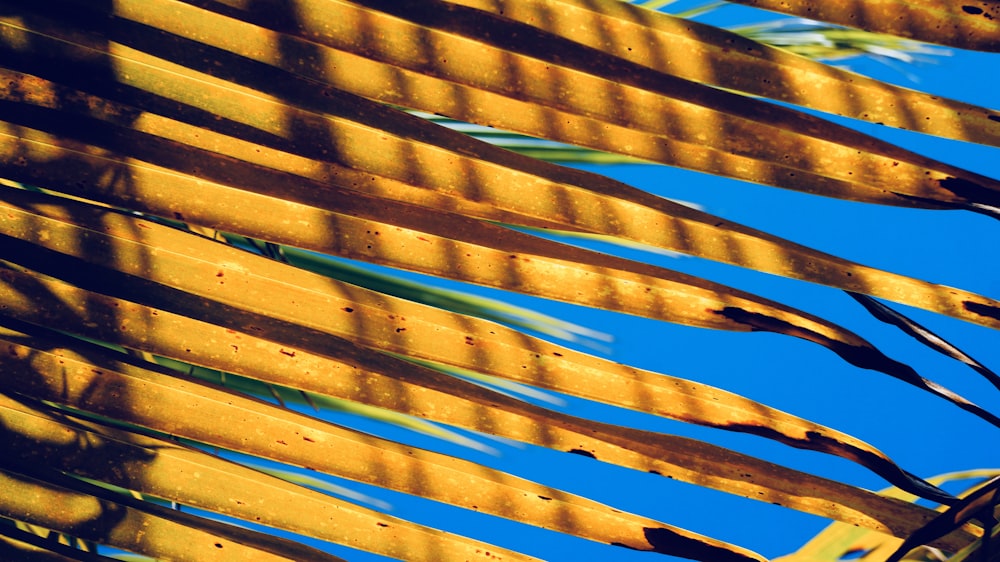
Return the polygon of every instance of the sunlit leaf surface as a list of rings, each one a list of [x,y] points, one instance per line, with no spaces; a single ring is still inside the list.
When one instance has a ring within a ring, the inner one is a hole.
[[[965,559],[988,551],[997,485],[991,483],[963,499],[916,475],[864,440],[715,386],[621,364],[573,349],[580,342],[598,351],[609,339],[603,332],[475,293],[424,285],[399,270],[687,326],[737,332],[769,332],[820,345],[845,367],[897,378],[998,428],[1000,417],[839,324],[768,298],[650,263],[585,248],[607,242],[624,255],[692,256],[848,291],[874,315],[997,383],[992,370],[873,296],[988,328],[1000,328],[1000,303],[986,296],[847,260],[559,162],[656,163],[828,197],[924,210],[965,210],[1000,218],[1000,180],[907,150],[819,116],[827,113],[987,146],[1000,146],[1000,112],[883,83],[817,61],[867,53],[905,60],[929,51],[908,39],[996,51],[998,25],[992,5],[870,0],[847,9],[839,2],[743,2],[838,24],[786,20],[725,30],[693,21],[724,3],[688,6],[671,15],[615,0],[114,0],[62,0],[41,5],[0,1],[0,424],[6,449],[0,467],[0,555],[27,560],[106,560],[106,546],[162,560],[333,560],[330,544],[405,560],[534,560],[530,555],[389,514],[393,504],[326,480],[343,479],[626,549],[708,561],[766,560],[745,548],[467,459],[405,444],[329,421],[340,415],[424,433],[460,451],[496,455],[498,442],[529,445],[802,511],[838,522],[789,560],[882,559],[915,546]],[[696,439],[607,422],[567,408],[566,401],[764,438],[857,467],[904,491],[878,493]],[[345,260],[397,268],[377,272]]]

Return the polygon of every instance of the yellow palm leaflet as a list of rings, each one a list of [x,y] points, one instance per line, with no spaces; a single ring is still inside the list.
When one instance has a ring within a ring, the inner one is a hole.
[[[822,438],[822,429],[758,428],[769,416],[756,415],[754,405],[728,409],[721,393],[696,384],[621,366],[536,340],[500,326],[374,294],[369,291],[300,272],[281,264],[156,224],[111,213],[96,213],[70,204],[46,204],[36,199],[28,216],[9,203],[5,207],[5,233],[37,243],[21,250],[11,246],[11,255],[33,267],[53,267],[56,251],[71,254],[87,249],[103,258],[92,259],[92,266],[60,267],[59,275],[102,288],[118,271],[130,277],[116,291],[125,298],[163,300],[159,306],[189,313],[251,334],[260,331],[262,319],[274,318],[335,335],[351,338],[365,345],[505,377],[596,400],[641,409],[687,421],[703,419],[698,412],[727,408],[731,428],[775,437],[775,431],[788,433],[786,442],[835,452],[838,448],[848,457],[872,462],[871,449],[855,442],[855,453]],[[301,335],[280,339],[288,345],[300,345]],[[93,226],[81,229],[63,221],[70,218]],[[62,300],[89,303],[91,299],[79,296]],[[64,214],[62,221],[43,216]],[[22,306],[17,307],[21,314],[32,314]],[[794,420],[775,413],[775,419]],[[165,270],[178,272],[163,278]],[[631,466],[647,469],[645,463]],[[39,253],[41,246],[52,250]]]
[[[209,182],[122,160],[117,163],[76,151],[51,150],[60,142],[31,143],[32,131],[19,128],[20,140],[8,137],[4,166],[15,180],[25,173],[34,178],[52,177],[55,184],[81,196],[109,200],[105,190],[122,193],[109,199],[114,204],[136,206],[169,217],[174,208],[144,201],[146,192],[161,201],[177,200],[173,193],[187,197],[184,212],[195,215],[203,208],[212,216],[208,224],[323,251],[335,251],[366,258],[379,255],[383,263],[413,267],[432,273],[454,271],[455,256],[467,266],[457,278],[698,326],[737,330],[762,330],[793,335],[825,346],[855,365],[884,372],[945,398],[999,426],[996,416],[918,375],[910,368],[889,358],[851,332],[783,306],[695,278],[549,242],[458,217],[442,222],[438,213],[348,194],[332,200],[336,192],[319,185],[313,186],[336,216],[312,207],[216,186]],[[241,169],[237,162],[216,159],[218,166],[209,161],[184,164],[233,176],[226,181],[240,185],[258,184],[290,186],[289,177],[258,168]],[[5,226],[45,245],[34,233],[33,217],[19,223],[11,214]],[[74,221],[75,210],[51,208],[56,221]],[[35,162],[61,161],[61,165],[24,166],[17,163],[27,155]],[[153,143],[139,143],[174,158],[183,151],[160,149]],[[297,218],[273,223],[273,211],[285,206],[284,216]],[[7,201],[30,201],[30,195],[11,193]],[[98,226],[104,219],[90,211],[85,211]],[[389,221],[391,229],[379,220],[358,220],[358,215]],[[126,227],[121,234],[129,237],[136,227]]]
[[[1000,141],[1000,112],[890,84],[793,54],[713,26],[644,9],[626,2],[611,0],[522,0],[513,1],[475,0],[447,0],[452,3],[492,12],[659,71],[693,81],[783,101],[831,113],[943,137],[997,146]],[[857,11],[868,11],[881,2],[867,2],[853,6]],[[798,7],[816,12],[820,9],[817,2],[801,2]],[[941,10],[960,11],[957,4],[937,2]],[[1000,46],[1000,31],[993,22],[994,31],[990,39]],[[839,4],[830,14],[843,14],[851,12]],[[908,1],[901,10],[912,9],[913,3]],[[824,19],[813,13],[805,17]],[[894,1],[881,4],[902,4]]]
[[[0,415],[8,427],[18,428],[19,433],[35,436],[45,446],[25,447],[20,451],[28,460],[47,460],[66,470],[152,495],[322,539],[331,540],[365,550],[412,560],[413,554],[428,550],[429,542],[418,535],[430,532],[393,517],[367,510],[201,452],[156,439],[76,420],[71,425],[29,405],[0,397]],[[525,500],[517,500],[516,494],[508,494],[508,502],[502,514],[549,528],[638,550],[681,554],[656,537],[676,536],[703,545],[701,555],[736,560],[764,560],[758,556],[738,548],[646,518],[626,513],[564,492],[520,481]],[[507,476],[506,486],[517,487],[519,480]],[[417,483],[399,489],[417,493]],[[374,527],[377,532],[366,540],[363,534]],[[495,505],[488,502],[478,508],[491,510]],[[478,489],[489,493],[490,485]],[[432,531],[430,541],[438,540]],[[112,465],[109,459],[120,461]]]
[[[903,36],[926,42],[948,45],[968,49],[996,52],[1000,51],[1000,8],[993,1],[973,1],[959,2],[944,0],[868,0],[847,6],[837,0],[734,0],[740,3],[756,7],[878,32]]]
[[[599,176],[568,170],[523,158],[432,126],[330,89],[309,88],[311,94],[302,93],[301,105],[326,105],[329,110],[354,112],[362,122],[334,119],[309,111],[289,114],[289,106],[268,97],[198,73],[196,83],[182,79],[193,71],[174,65],[156,72],[153,58],[120,76],[159,96],[205,107],[217,116],[266,131],[268,139],[291,136],[288,127],[294,124],[298,141],[295,150],[306,151],[305,144],[311,145],[312,159],[338,159],[337,167],[317,171],[324,181],[341,182],[351,189],[377,189],[381,195],[406,200],[421,200],[431,188],[455,198],[473,202],[478,217],[503,220],[516,213],[525,218],[515,222],[545,226],[561,221],[565,228],[619,236],[634,241],[877,296],[994,327],[1000,323],[995,301],[950,288],[932,285],[852,263],[749,229],[656,197]],[[361,180],[388,176],[395,184]],[[115,61],[148,56],[129,50],[128,56]],[[368,148],[377,140],[383,150]],[[336,176],[343,167],[353,171]],[[432,137],[434,144],[422,141]],[[313,128],[319,118],[320,129]]]
[[[5,458],[0,464],[0,485],[4,490],[4,501],[0,503],[0,515],[56,531],[72,532],[79,539],[94,541],[164,560],[200,560],[224,562],[292,562],[300,560],[315,560],[319,562],[339,562],[340,558],[292,542],[223,523],[207,521],[184,512],[137,500],[63,474],[48,467],[19,463]]]
[[[261,515],[232,501],[261,486],[275,504],[308,504],[308,511],[269,520],[284,529],[350,545],[353,532],[379,554],[419,560],[526,557],[338,503],[241,470],[232,488],[198,490],[190,471],[226,472],[208,456],[139,435],[191,439],[195,448],[229,448],[257,457],[242,464],[281,478],[300,471],[267,469],[273,461],[290,463],[617,546],[705,560],[763,560],[753,552],[463,461],[376,439],[291,412],[285,404],[333,407],[377,420],[430,426],[486,450],[460,428],[555,449],[538,453],[613,471],[605,462],[804,511],[900,539],[926,528],[933,511],[746,456],[697,440],[600,423],[520,401],[504,392],[515,386],[545,397],[548,390],[716,429],[744,432],[854,461],[925,499],[956,506],[958,499],[902,469],[877,449],[851,436],[712,387],[595,358],[475,317],[394,298],[385,286],[316,265],[341,256],[602,309],[706,328],[776,332],[818,343],[854,365],[892,375],[1000,426],[1000,417],[930,381],[853,333],[821,318],[702,279],[553,242],[545,232],[694,255],[843,289],[874,306],[866,293],[1000,329],[1000,301],[864,266],[671,202],[604,177],[525,158],[435,124],[426,111],[474,122],[605,151],[608,158],[648,160],[815,194],[916,208],[973,210],[1000,219],[1000,182],[893,146],[790,108],[788,103],[986,145],[1000,145],[1000,112],[858,79],[721,31],[607,0],[114,0],[57,0],[38,6],[0,0],[0,246],[0,327],[0,362],[9,394],[0,396],[0,417],[23,452],[0,459],[0,478],[16,481],[16,497],[0,502],[2,515],[71,528],[97,522],[76,544],[94,540],[162,558],[318,559],[289,543],[153,508],[127,498],[129,478],[156,504],[160,495],[250,520]],[[974,553],[984,529],[965,522],[932,546]],[[868,307],[975,368],[978,364],[912,322]],[[914,31],[947,6],[913,2]],[[146,530],[183,545],[136,544]],[[324,514],[342,510],[350,529],[333,529]],[[41,513],[38,508],[61,499],[79,510]],[[25,446],[72,436],[58,451]],[[961,11],[988,20],[993,13],[969,2]],[[985,28],[952,27],[981,44]],[[888,10],[890,0],[872,0],[870,11]],[[179,473],[184,486],[170,491],[170,475]],[[252,398],[272,394],[278,407]]]
[[[123,355],[90,348],[82,354],[64,347],[50,337],[19,338],[5,342],[5,353],[0,356],[7,387],[23,395],[51,401],[192,440],[395,489],[418,491],[424,497],[518,519],[530,519],[533,512],[544,521],[553,497],[572,502],[567,495],[465,461],[396,444],[348,430],[168,372],[151,364],[141,365]],[[593,448],[571,450],[589,456],[604,456],[618,463],[760,500],[768,501],[902,536],[933,517],[934,511],[892,500],[853,487],[791,470],[694,440],[615,427],[599,441],[580,444]],[[309,345],[307,330],[260,317],[226,313],[235,322],[254,322],[245,331],[265,334],[291,328],[293,336]],[[14,299],[30,302],[34,295],[11,288]],[[944,542],[968,540],[964,532]],[[204,306],[205,317],[222,305]],[[298,349],[284,344],[285,352],[298,354]],[[202,412],[202,416],[182,415],[190,411]],[[469,496],[468,490],[479,490],[483,493]],[[59,289],[50,283],[42,290]]]
[[[239,60],[227,60],[225,69],[213,70],[198,60],[231,52],[315,80],[382,101],[448,115],[458,119],[749,180],[767,182],[764,175],[782,181],[782,186],[837,194],[835,182],[858,183],[854,198],[867,200],[880,191],[925,199],[998,206],[998,182],[912,153],[826,121],[688,81],[507,19],[466,7],[421,1],[419,9],[402,2],[373,2],[379,9],[338,2],[300,1],[298,21],[273,17],[277,6],[264,2],[247,12],[212,1],[203,4],[248,22],[227,18],[190,7],[157,12],[144,3],[131,9],[126,1],[115,7],[122,23],[130,19],[220,48],[221,52],[181,43],[165,48],[143,39],[142,29],[123,24],[115,38],[132,47],[240,82],[247,73],[238,71]],[[965,111],[971,124],[960,123],[962,130],[974,129],[995,144],[1000,140],[1000,114],[969,106]],[[959,107],[940,103],[930,116],[942,121]],[[835,183],[809,186],[809,174],[817,174]],[[287,52],[263,47],[284,44]],[[957,126],[941,124],[942,131]]]
[[[423,552],[428,557],[440,556],[448,535],[328,496],[188,447],[68,417],[60,419],[34,405],[0,396],[0,418],[17,439],[34,438],[11,454],[23,462],[48,464],[60,469],[128,489],[191,506],[400,559],[415,559]],[[538,503],[525,518],[538,524],[605,542],[616,542],[637,549],[650,550],[652,546],[643,534],[643,528],[668,528],[661,523],[629,514],[555,490],[533,487],[529,491],[552,495],[546,504]],[[556,518],[555,513],[573,513],[573,517]],[[746,556],[744,560],[761,558]],[[698,535],[686,534],[696,540]]]
[[[568,229],[601,233],[784,275],[806,279],[931,310],[989,326],[999,326],[997,303],[981,296],[900,276],[833,257],[656,197],[602,177],[539,163],[489,146],[382,107],[367,105],[360,98],[339,98],[333,90],[324,93],[346,101],[335,107],[359,106],[365,116],[376,116],[383,127],[395,125],[400,136],[356,123],[347,129],[319,114],[303,111],[299,115],[319,120],[324,127],[336,125],[335,131],[322,131],[312,151],[324,151],[335,138],[337,157],[348,165],[332,165],[306,157],[297,159],[237,142],[146,113],[133,126],[261,164],[352,189],[373,190],[381,196],[426,204],[428,199],[441,204],[441,196],[452,197],[460,211],[483,218],[541,226],[563,225]],[[264,129],[282,128],[280,114],[289,107],[266,98],[227,88],[218,95],[194,92],[195,97],[234,120],[246,116]],[[218,168],[195,165],[186,171],[198,175],[211,175],[232,185],[250,182],[259,174],[233,162]],[[15,104],[8,118],[26,119],[31,116],[23,105]],[[374,136],[385,150],[373,151],[366,148],[365,135]],[[432,134],[437,145],[426,144],[412,138]],[[308,121],[298,121],[304,131],[303,145],[310,140]],[[468,150],[478,150],[491,160],[466,157]],[[176,88],[177,73],[168,81],[159,82],[167,88]],[[59,120],[42,117],[49,127],[60,127]],[[159,158],[178,158],[160,150]],[[77,128],[72,134],[86,135],[86,129]],[[14,99],[22,95],[15,90],[10,94]]]
[[[334,338],[271,331],[270,340],[254,337],[266,329],[253,324],[249,335],[111,297],[105,297],[54,281],[42,283],[46,289],[33,288],[24,276],[9,271],[4,273],[9,295],[30,295],[31,307],[23,297],[3,299],[6,313],[40,325],[57,325],[84,336],[268,382],[363,403],[557,449],[601,450],[601,460],[629,463],[604,451],[629,431],[545,410]],[[495,374],[682,421],[765,436],[793,446],[835,454],[856,461],[905,489],[946,504],[953,499],[901,470],[878,450],[852,437],[724,391],[688,380],[614,366],[619,373],[608,372],[602,377],[590,376],[604,387],[600,393],[585,393],[567,382],[551,383],[537,374],[512,376],[502,369],[491,369]],[[636,443],[656,441],[656,437],[633,431],[626,447],[634,449]],[[562,363],[571,351],[555,347],[552,363]],[[217,348],[234,349],[232,354],[219,355]],[[85,316],[102,322],[79,321]],[[603,361],[607,372],[614,365]],[[407,351],[420,356],[419,349]],[[547,370],[558,372],[556,365]]]
[[[813,317],[741,291],[668,270],[559,244],[458,215],[441,222],[439,212],[333,188],[256,168],[243,169],[241,185],[261,192],[246,191],[176,172],[95,147],[74,143],[70,149],[63,139],[21,127],[8,126],[13,135],[0,133],[4,148],[2,166],[16,180],[33,176],[47,187],[77,196],[253,237],[503,288],[685,324],[718,329],[746,331],[752,326],[726,317],[727,307],[774,318],[821,342],[828,339],[849,347],[868,347],[859,337]],[[169,153],[175,166],[212,168],[205,176],[235,163],[223,158],[177,160],[186,155],[182,147],[167,145],[161,149],[147,141],[160,155]],[[20,158],[29,158],[38,165],[18,165]],[[297,218],[275,222],[274,214]],[[170,202],[185,196],[183,207]],[[9,201],[29,196],[14,193]],[[456,269],[453,257],[462,257]],[[194,157],[215,155],[195,152]]]
[[[310,171],[310,161],[146,113],[127,129],[36,111],[61,99],[73,100],[110,121],[134,114],[136,110],[72,92],[66,93],[36,79],[10,80],[9,97],[21,96],[20,91],[40,91],[42,96],[25,96],[33,105],[18,104],[14,118],[101,142],[184,172],[296,201],[311,201],[323,209],[226,188],[201,179],[182,177],[101,149],[64,149],[62,140],[16,125],[10,125],[3,161],[11,179],[46,179],[51,186],[88,198],[141,209],[164,216],[176,216],[205,225],[326,252],[333,252],[474,282],[699,326],[743,330],[766,330],[797,336],[824,345],[858,366],[880,370],[939,394],[997,424],[995,417],[889,359],[850,332],[734,290],[669,271],[559,245],[459,217],[442,222],[437,211],[432,212],[338,191],[307,178],[292,178],[273,170],[283,168],[292,172]],[[241,160],[136,133],[137,129],[188,139]],[[283,215],[297,220],[271,221],[274,209],[287,207]],[[60,161],[61,165],[23,165],[26,155],[33,163]],[[242,159],[266,163],[267,168],[251,165]],[[186,200],[182,216],[175,201]],[[451,265],[456,261],[464,264],[458,270]]]
[[[460,459],[397,444],[327,423],[162,370],[154,365],[140,365],[118,354],[89,348],[84,355],[61,347],[50,338],[24,337],[6,343],[3,358],[5,382],[18,392],[176,436],[215,446],[419,495],[458,506],[520,520],[554,523],[558,527],[572,526],[572,521],[556,522],[565,515],[563,508],[586,516],[581,525],[618,523],[618,527],[594,532],[609,536],[622,536],[624,545],[650,551],[671,553],[671,541],[700,541],[704,550],[731,560],[764,560],[750,552],[652,521],[615,513],[614,509]],[[395,547],[372,545],[381,550],[405,551],[407,559],[434,560],[530,560],[534,559],[456,535],[420,527],[384,516],[374,524],[384,540],[400,541]],[[925,510],[903,510],[909,522]],[[350,525],[350,516],[340,513],[343,524]],[[627,522],[628,532],[621,534],[621,522]],[[876,503],[881,499],[871,494],[868,503]],[[198,411],[202,416],[180,415]],[[115,400],[101,400],[111,394]],[[891,507],[905,506],[891,501]]]

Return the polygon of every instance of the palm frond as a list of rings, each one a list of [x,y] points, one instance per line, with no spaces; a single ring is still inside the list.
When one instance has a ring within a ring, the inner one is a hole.
[[[860,54],[900,59],[938,53],[902,37],[989,50],[996,26],[987,7],[955,10],[931,0],[908,3],[909,25],[874,16],[861,27],[895,36],[845,30],[827,3],[781,3],[834,25],[792,20],[725,30],[689,18],[711,16],[718,2],[686,7],[680,17],[613,0],[120,0],[113,3],[62,0],[41,6],[0,1],[0,421],[9,454],[0,456],[0,515],[21,525],[0,525],[1,549],[38,559],[103,559],[105,546],[163,559],[325,560],[352,549],[408,560],[531,560],[533,555],[388,514],[393,505],[330,482],[354,482],[615,547],[702,560],[766,560],[743,546],[495,468],[485,459],[509,443],[544,448],[564,462],[604,463],[635,477],[653,474],[839,522],[796,556],[887,555],[902,544],[961,558],[988,549],[995,485],[966,500],[915,474],[880,448],[846,432],[706,383],[617,363],[578,348],[608,340],[600,331],[480,295],[474,285],[685,327],[780,334],[788,345],[817,344],[842,370],[889,376],[995,430],[1000,421],[989,400],[977,404],[914,368],[851,326],[738,288],[657,265],[663,256],[686,255],[786,278],[850,292],[875,314],[994,380],[991,370],[873,296],[983,329],[1000,329],[1000,302],[984,295],[848,260],[596,174],[551,163],[655,163],[855,202],[1000,216],[1000,180],[898,146],[819,116],[828,113],[985,146],[1000,147],[1000,112],[887,84],[818,62]],[[903,490],[884,493],[715,444],[723,431],[825,455]],[[340,424],[332,410],[429,433],[439,453]],[[588,416],[601,407],[650,419],[653,429]],[[588,248],[641,249],[649,264]],[[704,429],[704,439],[664,433],[666,424]],[[449,279],[459,290],[428,285],[427,276]],[[944,14],[949,24],[932,31],[923,23]]]

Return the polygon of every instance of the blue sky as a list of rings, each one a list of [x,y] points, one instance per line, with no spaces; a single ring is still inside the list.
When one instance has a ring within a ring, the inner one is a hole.
[[[623,363],[711,384],[853,435],[881,449],[905,469],[921,476],[975,468],[1000,467],[999,430],[966,412],[885,375],[852,367],[817,345],[770,334],[725,333],[685,327],[478,288],[479,293],[523,305],[615,335],[607,350],[582,349]],[[707,211],[864,264],[1000,298],[999,222],[973,213],[897,209],[827,199],[659,166],[595,166],[588,168],[660,195],[696,203]],[[498,455],[473,452],[403,431],[361,422],[361,427],[410,443],[460,455],[503,470],[745,547],[772,558],[792,551],[829,523],[814,516],[604,464],[581,456],[491,441]],[[1000,393],[965,366],[938,355],[896,330],[874,319],[840,291],[688,257],[669,257],[619,250],[624,255],[704,277],[775,299],[838,323],[868,339],[890,356],[914,366],[921,374],[954,390],[995,412],[1000,411]],[[351,484],[392,506],[390,513],[551,560],[654,560],[655,555],[627,551]],[[798,469],[870,489],[887,486],[879,477],[845,460],[794,449],[758,438],[702,428],[568,399],[565,409],[576,415],[698,438]],[[951,55],[895,68],[873,60],[853,59],[847,63],[852,69],[903,85],[994,108],[1000,107],[1000,55],[952,50]],[[1000,150],[840,120],[926,155],[993,177],[1000,177]],[[1000,369],[1000,344],[995,331],[901,306],[895,307],[991,367]],[[379,560],[373,556],[337,550],[352,560]],[[749,12],[729,7],[739,17]]]

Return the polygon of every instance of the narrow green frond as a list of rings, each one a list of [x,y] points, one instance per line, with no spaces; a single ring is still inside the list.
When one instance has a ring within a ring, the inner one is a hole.
[[[887,58],[907,63],[914,62],[919,57],[942,57],[951,55],[951,50],[895,36],[847,28],[799,18],[789,18],[754,24],[727,28],[731,31],[759,42],[779,47],[807,58],[832,61],[862,56]]]

